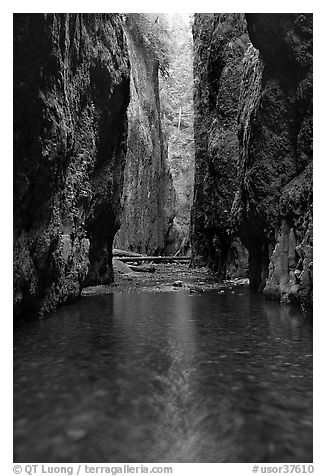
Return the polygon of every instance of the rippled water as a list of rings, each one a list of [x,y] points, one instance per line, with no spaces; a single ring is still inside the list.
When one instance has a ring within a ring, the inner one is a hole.
[[[63,308],[44,321],[28,324],[15,331],[14,342],[14,462],[312,462],[312,328],[310,320],[298,311],[263,299],[251,294],[248,289],[240,287],[222,294],[212,290],[200,295],[190,295],[184,291],[158,294],[119,294],[82,298],[77,304]]]

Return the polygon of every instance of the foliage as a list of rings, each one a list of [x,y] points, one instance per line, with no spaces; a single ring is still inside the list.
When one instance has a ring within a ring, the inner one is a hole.
[[[169,30],[163,14],[151,13],[128,13],[126,16],[126,25],[133,38],[146,52],[149,56],[158,62],[159,70],[163,77],[169,77],[169,57],[171,50],[171,42]]]
[[[190,14],[172,13],[166,15],[171,38],[173,38],[173,49],[170,54],[169,69],[169,77],[160,81],[160,96],[164,127],[168,138],[168,159],[177,195],[177,213],[176,217],[177,227],[181,227],[183,233],[188,235],[190,216],[190,209],[193,192],[194,160],[193,117],[193,45],[191,29],[192,21]]]
[[[192,129],[193,115],[193,47],[191,29],[191,21],[190,16],[185,14],[176,13],[168,15],[170,35],[174,38],[173,50],[170,55],[169,68],[169,77],[160,83],[161,104],[163,113],[170,133],[170,137],[175,138],[179,133],[178,129],[180,130]],[[191,130],[189,135],[193,136],[193,131]]]

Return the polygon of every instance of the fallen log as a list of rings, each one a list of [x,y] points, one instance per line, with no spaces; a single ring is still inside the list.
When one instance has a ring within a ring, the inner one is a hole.
[[[119,260],[125,262],[140,262],[144,261],[161,262],[184,261],[190,261],[191,257],[187,256],[125,256],[123,257],[119,257]]]
[[[125,250],[117,249],[113,248],[112,253],[114,257],[138,257],[142,256],[142,255],[138,253]]]
[[[142,266],[138,265],[134,266],[135,265],[131,265],[127,266],[133,271],[140,272],[148,272],[152,273],[156,271],[156,268],[153,266]]]

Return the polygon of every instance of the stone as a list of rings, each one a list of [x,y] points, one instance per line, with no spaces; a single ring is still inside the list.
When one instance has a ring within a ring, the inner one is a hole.
[[[189,290],[190,294],[199,294],[203,293],[204,290],[201,288],[197,286],[192,286],[188,288],[190,289]]]
[[[312,14],[272,14],[254,13],[245,15],[246,20],[239,14],[196,14],[193,29],[194,34],[195,116],[194,121],[195,143],[195,169],[194,202],[192,210],[192,266],[207,265],[225,279],[240,258],[233,255],[233,263],[229,260],[232,240],[240,238],[242,244],[248,251],[248,271],[251,287],[275,299],[296,302],[307,308],[312,304],[312,277],[309,271],[310,251],[313,242],[312,225]],[[294,272],[300,265],[299,287]]]
[[[113,267],[114,271],[123,274],[129,274],[133,272],[131,268],[125,263],[117,259],[113,259]]]
[[[121,225],[114,242],[114,247],[128,249],[144,254],[153,255],[163,254],[167,236],[172,227],[175,214],[175,193],[171,174],[168,164],[168,158],[167,143],[162,124],[159,94],[159,65],[155,58],[140,43],[131,19],[126,24],[126,30],[131,70],[130,95],[130,103],[127,111],[128,121],[128,131],[126,161],[123,182]]]
[[[77,299],[85,282],[96,284],[113,282],[112,243],[118,224],[126,147],[127,121],[127,108],[129,100],[129,59],[121,14],[25,14],[14,14],[14,79],[13,83],[14,101],[13,111],[14,121],[14,313],[16,317],[28,319],[44,316],[61,304]]]
[[[207,266],[222,278],[232,277],[245,271],[248,266],[248,262],[243,266],[237,258],[237,244],[232,248],[232,242],[235,237],[231,230],[231,210],[238,183],[237,175],[238,165],[238,107],[243,69],[243,60],[249,41],[244,14],[201,13],[194,16],[193,32],[194,42],[194,115],[195,163],[194,198],[191,215],[192,266]]]
[[[238,229],[242,243],[249,249],[249,272],[251,286],[263,292],[268,296],[276,296],[285,301],[291,296],[291,300],[307,305],[312,292],[311,282],[306,271],[300,279],[300,286],[295,285],[296,275],[292,271],[298,267],[299,258],[305,259],[307,243],[312,243],[312,20],[312,14],[246,14],[249,35],[254,47],[246,54],[240,99],[239,122],[240,155],[239,186],[233,205],[234,226]]]
[[[177,287],[181,287],[183,286],[183,282],[179,280],[178,280],[174,282],[173,281],[173,286]]]

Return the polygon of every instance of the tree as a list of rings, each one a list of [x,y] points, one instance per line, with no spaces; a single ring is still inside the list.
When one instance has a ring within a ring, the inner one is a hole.
[[[134,40],[153,60],[158,62],[159,70],[163,77],[169,77],[169,57],[171,49],[171,39],[166,20],[164,14],[148,13],[128,13],[126,16],[126,26],[128,29]]]

